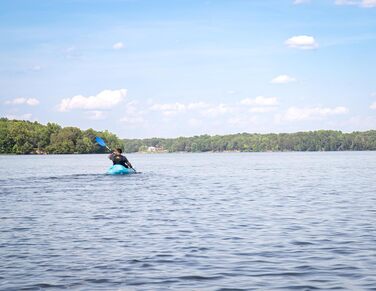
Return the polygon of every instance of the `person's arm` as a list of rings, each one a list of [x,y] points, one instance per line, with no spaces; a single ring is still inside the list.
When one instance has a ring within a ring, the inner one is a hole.
[[[127,165],[131,168],[133,168],[133,167],[126,157],[124,155],[124,160]]]

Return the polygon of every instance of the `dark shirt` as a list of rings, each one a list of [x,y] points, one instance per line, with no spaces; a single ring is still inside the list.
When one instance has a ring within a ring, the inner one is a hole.
[[[129,168],[128,164],[129,165],[130,164],[126,157],[122,155],[118,155],[113,153],[110,156],[109,154],[109,159],[113,161],[113,165],[114,165],[118,164],[123,166],[127,168]]]

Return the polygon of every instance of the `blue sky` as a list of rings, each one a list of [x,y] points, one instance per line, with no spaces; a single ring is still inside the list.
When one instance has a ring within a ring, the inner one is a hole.
[[[125,138],[158,136],[166,137],[245,132],[291,132],[304,130],[331,129],[346,131],[376,129],[376,0],[160,0],[52,0],[48,1],[16,0],[0,2],[0,115],[10,118],[36,120],[43,123],[56,122],[64,126],[76,126],[82,128],[107,129]]]

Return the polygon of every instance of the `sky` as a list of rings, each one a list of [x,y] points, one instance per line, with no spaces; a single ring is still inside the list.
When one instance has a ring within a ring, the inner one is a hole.
[[[1,0],[0,5],[0,117],[37,121],[43,123],[54,122],[60,125],[111,131],[124,138],[169,137],[215,134],[289,132],[328,129],[348,132],[376,129],[376,0],[121,0]]]

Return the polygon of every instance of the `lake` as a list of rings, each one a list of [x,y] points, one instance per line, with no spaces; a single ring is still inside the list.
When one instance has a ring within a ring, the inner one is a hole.
[[[0,290],[13,290],[75,289],[84,290],[308,290],[317,289],[332,290],[376,290],[376,152],[323,152],[297,153],[211,153],[189,154],[132,154],[126,155],[140,174],[125,176],[109,176],[104,174],[110,163],[106,155],[0,156]]]

